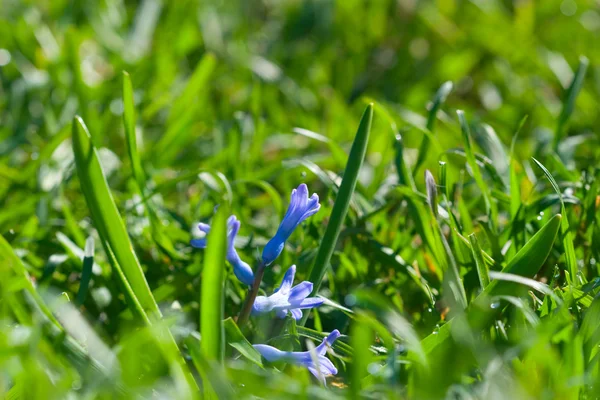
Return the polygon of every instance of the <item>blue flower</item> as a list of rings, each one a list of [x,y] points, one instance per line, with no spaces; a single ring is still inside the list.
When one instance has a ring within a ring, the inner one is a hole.
[[[243,283],[247,285],[252,285],[254,280],[254,275],[252,269],[248,264],[241,260],[234,246],[234,242],[240,227],[240,223],[234,215],[231,215],[227,221],[228,231],[228,239],[226,256],[227,260],[233,267],[235,276]],[[191,239],[190,244],[196,248],[206,248],[207,237],[206,235],[202,238],[198,239]],[[201,223],[198,226],[200,231],[206,234],[210,232],[210,225]]]
[[[286,213],[275,235],[266,245],[263,250],[262,259],[264,265],[269,265],[279,256],[283,249],[286,241],[298,225],[306,219],[314,214],[320,209],[319,198],[317,194],[313,194],[309,199],[308,194],[308,189],[304,183],[292,191],[290,204]]]
[[[324,300],[316,297],[308,298],[313,288],[313,283],[306,281],[302,282],[296,286],[292,287],[296,270],[296,266],[292,265],[286,273],[279,288],[277,288],[271,296],[258,296],[253,305],[252,313],[256,315],[275,311],[278,318],[285,318],[290,310],[294,319],[299,320],[302,318],[302,309],[307,309],[317,307],[323,304]]]
[[[311,373],[325,385],[325,377],[329,375],[337,375],[337,370],[333,364],[325,355],[328,348],[332,346],[336,339],[341,336],[340,332],[336,329],[329,334],[323,341],[323,342],[312,351],[296,352],[282,351],[268,345],[259,344],[253,346],[267,361],[271,362],[282,361],[306,367]]]

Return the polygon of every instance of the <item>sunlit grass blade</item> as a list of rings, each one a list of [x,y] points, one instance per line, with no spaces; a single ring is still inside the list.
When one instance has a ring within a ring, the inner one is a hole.
[[[92,143],[90,135],[82,119],[77,116],[73,122],[73,150],[80,184],[95,226],[98,231],[100,239],[112,265],[133,313],[145,324],[152,324],[161,319],[161,313],[149,287],[113,198],[108,186],[96,149]],[[163,339],[163,344],[170,357],[175,360],[191,391],[195,390],[196,385],[179,352],[178,346],[168,329],[159,322]]]
[[[172,258],[179,260],[186,260],[187,258],[178,251],[176,249],[171,241],[163,232],[163,227],[150,199],[148,199],[146,187],[146,177],[142,165],[137,145],[137,140],[135,127],[136,123],[136,116],[134,104],[133,88],[130,76],[127,72],[123,71],[123,103],[124,107],[123,118],[127,149],[134,179],[136,183],[140,197],[144,205],[144,209],[149,219],[152,236],[159,248]]]
[[[579,59],[579,64],[572,81],[564,95],[563,106],[559,116],[553,142],[553,149],[556,151],[564,133],[564,129],[567,122],[574,110],[577,97],[583,85],[585,75],[589,64],[589,60],[583,56]]]
[[[327,269],[348,210],[349,205],[358,179],[358,175],[365,156],[370,132],[373,114],[373,104],[367,106],[363,115],[354,140],[340,187],[331,214],[329,221],[315,260],[309,271],[310,280],[314,285],[313,293],[317,293]],[[302,321],[306,321],[309,313],[306,312]]]
[[[222,362],[224,349],[224,328],[223,324],[224,304],[224,284],[225,258],[227,242],[227,220],[229,213],[226,205],[221,204],[213,220],[207,240],[207,247],[202,274],[200,308],[200,324],[201,340],[200,344],[203,357],[207,362]],[[205,396],[212,397],[214,393],[211,388],[204,387]]]
[[[246,338],[241,331],[233,319],[230,317],[223,321],[224,328],[226,335],[226,342],[235,349],[247,359],[261,367],[263,366],[261,356],[258,352]]]
[[[356,399],[361,398],[360,393],[362,389],[363,378],[368,377],[368,368],[372,361],[373,356],[370,349],[370,345],[373,341],[373,332],[370,325],[365,321],[366,316],[359,312],[354,319],[351,331],[351,341],[353,352],[351,371],[352,378],[351,383],[352,398]]]
[[[73,122],[73,148],[80,184],[95,226],[104,243],[110,247],[120,268],[145,312],[160,316],[160,312],[149,287],[132,245],[109,188],[99,160],[96,148],[92,144],[90,135],[85,124],[81,118],[76,117]]]
[[[209,360],[222,360],[223,352],[223,293],[227,231],[227,224],[228,212],[226,206],[221,205],[215,216],[211,225],[211,230],[208,235],[207,246],[202,277],[200,316],[201,338],[201,346],[204,356]]]
[[[578,267],[573,240],[573,235],[570,228],[562,193],[558,184],[552,175],[544,165],[534,158],[533,159],[534,163],[541,169],[560,199],[561,207],[561,212],[563,216],[561,224],[561,232],[565,254],[565,258],[570,277],[574,282],[577,278]]]
[[[437,190],[437,186],[434,178],[430,171],[426,169],[425,174],[425,181],[427,196],[427,200],[430,208],[433,214],[437,218],[438,216],[438,209]]]
[[[127,72],[123,71],[123,118],[128,155],[131,163],[133,175],[138,186],[143,196],[143,192],[145,185],[145,179],[140,158],[138,151],[135,126],[136,124],[136,119],[134,103],[133,88],[130,76]]]

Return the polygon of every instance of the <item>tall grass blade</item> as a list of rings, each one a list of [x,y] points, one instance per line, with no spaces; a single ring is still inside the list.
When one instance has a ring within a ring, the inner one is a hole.
[[[332,210],[330,219],[317,254],[316,258],[309,271],[310,280],[314,285],[313,293],[317,293],[327,269],[348,210],[349,205],[358,179],[358,175],[365,156],[372,122],[373,112],[373,104],[369,104],[364,113],[361,120],[353,143],[340,187]],[[306,312],[302,321],[305,322],[309,313]]]
[[[207,362],[221,363],[223,359],[224,347],[224,327],[223,323],[224,307],[224,281],[225,259],[227,240],[227,220],[229,213],[226,205],[221,204],[213,220],[207,240],[207,247],[202,275],[200,299],[200,324],[201,340],[200,345],[203,358]],[[214,388],[204,385],[204,393],[206,398],[215,398]],[[208,377],[204,376],[205,382]]]
[[[132,245],[109,188],[99,160],[97,151],[91,141],[90,135],[84,122],[80,117],[75,117],[73,124],[73,148],[80,184],[95,226],[105,245],[109,246],[125,278],[145,311],[156,316],[160,316],[160,312],[149,287]]]
[[[577,261],[573,240],[573,236],[570,230],[570,226],[566,212],[565,204],[562,193],[558,184],[550,172],[544,165],[534,158],[533,159],[534,163],[541,169],[551,184],[554,190],[559,197],[561,206],[561,212],[563,216],[561,224],[561,232],[565,254],[565,258],[571,281],[572,280],[576,279],[578,270]]]

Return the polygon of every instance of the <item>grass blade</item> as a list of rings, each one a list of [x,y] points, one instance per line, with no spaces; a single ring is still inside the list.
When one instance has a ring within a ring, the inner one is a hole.
[[[226,340],[228,344],[234,348],[247,359],[261,367],[263,367],[261,356],[258,352],[246,338],[241,331],[233,319],[230,317],[223,322],[226,335]]]
[[[151,201],[147,195],[145,174],[141,162],[137,146],[137,141],[135,127],[136,119],[133,94],[133,89],[130,76],[127,72],[123,71],[123,102],[124,106],[123,119],[127,148],[132,169],[132,173],[137,186],[140,197],[150,224],[152,236],[158,247],[166,254],[172,258],[178,260],[185,260],[188,259],[176,249],[171,241],[163,232],[163,228]]]
[[[203,359],[208,363],[222,363],[224,351],[224,328],[223,324],[224,306],[224,278],[228,211],[226,205],[221,205],[218,210],[213,220],[207,240],[207,246],[201,283],[200,314],[200,326],[201,338],[200,347]],[[217,398],[213,386],[204,385],[204,394],[206,398]],[[203,373],[204,382],[208,382],[207,376]]]
[[[85,247],[85,251],[83,259],[82,273],[80,281],[80,286],[77,295],[76,300],[76,304],[80,307],[83,303],[87,295],[89,287],[89,283],[91,279],[92,275],[92,271],[94,263],[94,240],[91,236],[86,240]]]
[[[576,279],[578,270],[577,261],[572,235],[566,211],[564,200],[559,186],[554,178],[547,168],[537,160],[534,157],[533,160],[538,167],[542,170],[544,174],[550,182],[552,187],[559,197],[561,205],[561,212],[563,216],[561,224],[561,233],[563,240],[563,245],[565,253],[565,258],[571,281],[572,280]]]
[[[358,177],[366,152],[371,126],[373,114],[373,104],[369,104],[366,109],[363,115],[355,138],[353,143],[340,187],[332,211],[330,219],[317,254],[316,258],[309,271],[310,280],[314,285],[313,293],[317,293],[319,289],[334,250],[343,223],[345,219]],[[302,321],[305,322],[310,313],[306,312]]]
[[[169,330],[160,322],[161,314],[146,280],[124,225],[110,191],[100,163],[97,151],[92,143],[90,135],[84,122],[80,117],[75,117],[73,124],[73,149],[76,167],[82,190],[103,246],[122,286],[124,293],[132,312],[146,324],[157,322],[163,338],[165,351],[180,369],[179,374],[184,377],[191,392],[195,391],[196,384],[179,352],[179,349]]]
[[[123,274],[145,312],[160,316],[160,312],[148,285],[124,225],[110,191],[98,157],[97,150],[92,144],[90,135],[84,122],[80,117],[75,117],[73,124],[73,148],[80,184],[95,226],[104,243],[109,246],[115,257],[116,262],[122,269]]]
[[[135,128],[136,118],[135,113],[132,82],[130,76],[127,72],[123,71],[123,104],[124,106],[123,119],[128,153],[132,167],[133,175],[137,184],[141,192],[145,186],[145,180],[141,162],[137,148],[137,142]]]
[[[208,238],[202,278],[200,316],[201,338],[201,347],[204,357],[209,361],[213,360],[220,361],[223,355],[223,307],[224,277],[228,211],[226,206],[221,204],[213,220]]]
[[[486,288],[490,281],[489,276],[489,271],[488,267],[483,258],[482,251],[475,233],[469,234],[469,241],[471,245],[471,250],[478,274],[480,284],[483,291]]]

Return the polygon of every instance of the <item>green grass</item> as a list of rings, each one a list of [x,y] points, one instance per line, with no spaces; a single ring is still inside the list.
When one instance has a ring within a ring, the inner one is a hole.
[[[503,1],[285,1],[103,0],[83,2],[9,0],[0,9],[0,397],[10,399],[49,398],[458,398],[591,399],[600,397],[600,301],[600,180],[598,134],[600,123],[600,12],[593,0]],[[329,300],[299,321],[264,316],[236,323],[248,291],[225,261],[226,219],[233,212],[242,223],[237,245],[240,256],[256,270],[264,244],[273,236],[288,204],[290,191],[302,182],[321,197],[321,210],[295,230],[278,260],[266,269],[259,295],[271,294],[291,264],[297,264],[296,282],[312,280],[315,292]],[[263,360],[252,344],[269,344],[283,350],[302,351],[313,347],[335,328],[343,334],[328,355],[339,371],[324,387],[302,367]],[[212,224],[206,251],[190,248],[199,221]]]

